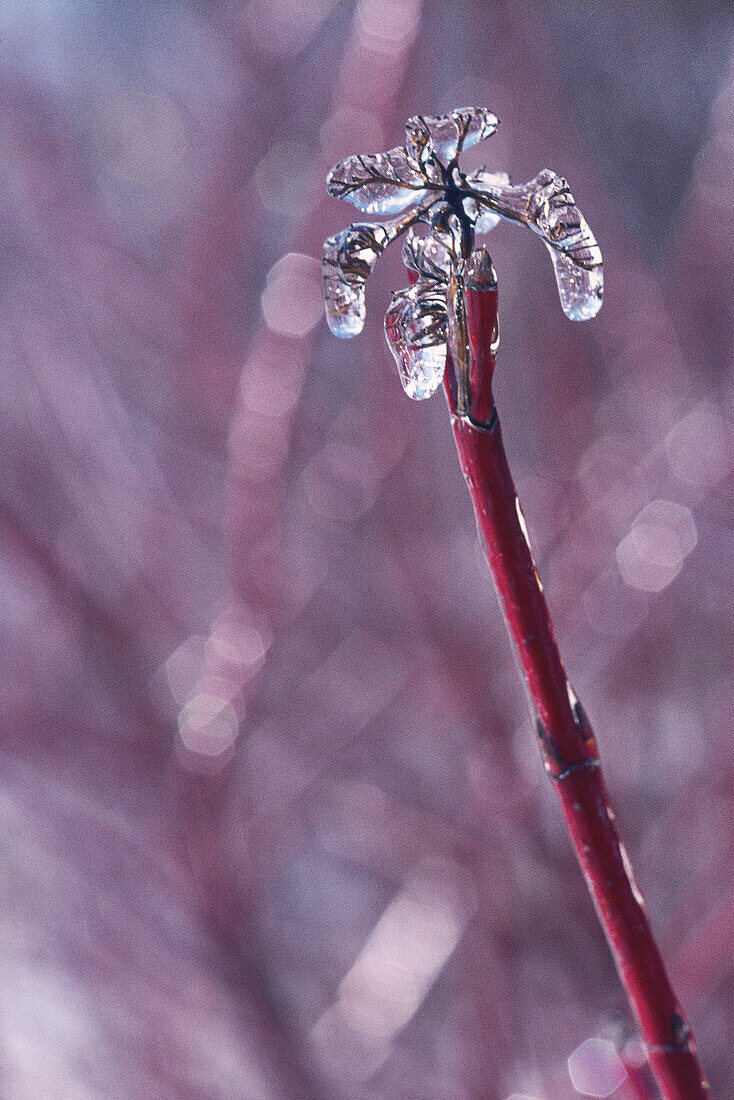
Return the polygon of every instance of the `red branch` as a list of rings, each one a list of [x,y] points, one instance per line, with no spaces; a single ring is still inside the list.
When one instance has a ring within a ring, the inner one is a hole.
[[[567,828],[631,1006],[637,1018],[658,1087],[664,1100],[706,1100],[710,1095],[697,1058],[695,1038],[672,989],[610,807],[591,726],[565,675],[505,453],[491,385],[495,359],[497,324],[497,285],[489,258],[482,250],[472,258],[474,272],[464,286],[465,317],[450,318],[450,348],[445,383],[456,446],[493,576],[531,700],[531,706],[545,767],[560,801]]]

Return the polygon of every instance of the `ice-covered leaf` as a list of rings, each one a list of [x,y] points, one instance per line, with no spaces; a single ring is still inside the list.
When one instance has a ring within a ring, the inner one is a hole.
[[[475,173],[471,179],[472,186],[486,196],[487,205],[497,215],[526,225],[543,238],[552,257],[561,304],[567,316],[574,320],[585,320],[595,316],[601,306],[603,291],[603,272],[601,251],[585,219],[581,214],[565,179],[546,169],[528,183],[513,186],[499,182],[496,177],[484,172]]]
[[[388,344],[397,364],[403,388],[408,396],[417,400],[429,397],[442,384],[447,352],[447,318],[445,289],[434,282],[420,278],[411,288],[395,293],[385,318],[385,332]]]
[[[325,241],[322,262],[324,285],[326,318],[331,331],[339,337],[353,337],[362,330],[365,319],[365,284],[376,260],[396,233],[391,226],[373,225],[366,223],[356,223]]]
[[[410,163],[405,149],[398,147],[383,153],[351,156],[333,167],[327,177],[327,189],[330,195],[350,201],[363,212],[376,215],[398,213],[413,203],[419,202],[425,195],[426,181],[415,166]]]
[[[455,110],[448,115],[438,116],[415,115],[410,118],[406,126],[406,147],[408,154],[420,164],[430,163],[431,152],[435,153],[445,166],[452,161],[460,151],[476,144],[495,132],[498,125],[498,118],[487,109],[470,107]]]
[[[403,261],[407,267],[426,277],[445,281],[448,277],[452,266],[452,258],[448,249],[434,235],[420,236],[411,229],[408,234],[404,243],[402,253]]]

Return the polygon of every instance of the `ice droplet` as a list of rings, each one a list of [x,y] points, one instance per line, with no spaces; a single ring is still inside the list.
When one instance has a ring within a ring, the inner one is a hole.
[[[377,215],[399,213],[411,204],[419,202],[425,195],[425,181],[418,170],[410,163],[405,149],[397,147],[384,153],[351,156],[331,169],[327,177],[327,189],[330,195],[347,200],[366,213]]]
[[[385,333],[388,344],[397,364],[403,388],[409,397],[420,400],[430,397],[441,384],[445,369],[447,350],[447,323],[445,293],[427,280],[419,279],[410,289],[396,292],[385,317]]]
[[[581,321],[593,318],[601,307],[603,295],[603,269],[601,264],[590,268],[579,267],[564,253],[547,244],[554,268],[559,296],[564,313],[572,320]]]
[[[357,335],[363,328],[366,314],[365,297],[365,284],[376,260],[394,235],[390,227],[360,223],[356,223],[325,241],[322,262],[326,317],[331,331],[339,337],[348,338]]]
[[[366,316],[365,290],[363,286],[351,285],[337,277],[326,283],[325,307],[327,322],[332,333],[340,338],[352,338],[362,331]]]
[[[430,214],[430,224],[431,234],[435,240],[447,250],[449,254],[458,258],[461,254],[463,232],[461,220],[449,202],[439,201],[432,206]]]
[[[398,363],[401,381],[405,392],[411,399],[422,400],[431,396],[440,385],[443,379],[446,359],[446,347],[444,346],[406,347],[402,349],[400,357],[396,357]]]
[[[497,225],[502,219],[491,211],[487,211],[477,217],[475,223],[475,231],[479,233],[487,233]]]

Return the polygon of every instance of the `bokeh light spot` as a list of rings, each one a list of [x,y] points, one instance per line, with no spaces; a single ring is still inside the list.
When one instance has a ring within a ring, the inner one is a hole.
[[[274,55],[294,56],[304,49],[311,40],[322,22],[326,18],[338,0],[250,0],[244,10],[244,23],[251,35],[253,43],[263,52]]]
[[[584,1041],[568,1058],[568,1070],[571,1081],[576,1091],[590,1097],[605,1098],[617,1090],[627,1077],[627,1072],[612,1042],[594,1036]]]
[[[299,338],[305,336],[313,329],[323,314],[323,293],[320,264],[314,257],[292,251],[283,256],[270,270],[267,276],[266,285],[261,297],[261,307],[266,324],[275,334]]]
[[[419,0],[362,0],[358,7],[357,18],[359,33],[365,45],[374,51],[386,54],[397,54],[410,47],[416,36],[419,28],[421,9]]]
[[[666,439],[666,447],[669,465],[676,478],[683,483],[703,487],[713,487],[727,474],[731,464],[731,449],[727,427],[719,414],[714,409],[702,404],[682,418],[671,430]]]
[[[679,572],[686,558],[696,546],[697,534],[694,520],[690,509],[671,501],[657,500],[652,502],[641,511],[634,521],[630,532],[618,545],[616,555],[620,573],[625,582],[631,587],[650,592],[660,592],[670,584]]]
[[[239,723],[235,710],[227,698],[219,695],[201,693],[194,696],[181,710],[178,717],[179,736],[184,747],[192,753],[210,757],[217,757],[226,752],[235,743]]]

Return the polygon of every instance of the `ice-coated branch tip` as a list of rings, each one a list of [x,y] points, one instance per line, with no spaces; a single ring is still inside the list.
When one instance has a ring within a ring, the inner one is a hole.
[[[326,317],[333,334],[352,338],[362,330],[366,316],[365,285],[377,259],[393,240],[408,231],[402,257],[416,277],[410,289],[396,292],[385,317],[385,333],[406,393],[417,400],[430,396],[440,386],[446,365],[448,328],[449,297],[462,289],[452,275],[464,280],[488,277],[491,261],[485,249],[481,261],[476,261],[475,236],[491,231],[502,219],[524,225],[541,237],[551,256],[562,309],[570,319],[580,321],[594,317],[601,305],[603,292],[602,253],[565,180],[546,168],[528,183],[512,185],[507,174],[482,168],[467,175],[458,163],[463,150],[490,137],[497,130],[498,118],[485,108],[462,108],[441,116],[413,116],[407,122],[405,144],[382,153],[353,155],[336,165],[326,177],[329,194],[348,200],[366,214],[401,216],[377,223],[356,222],[324,243],[323,264]],[[472,265],[478,262],[490,266],[480,274]],[[415,232],[418,224],[426,226],[425,236]]]
[[[489,253],[485,247],[481,247],[474,250],[466,263],[464,273],[464,282],[467,290],[488,290],[497,288],[497,275]]]

